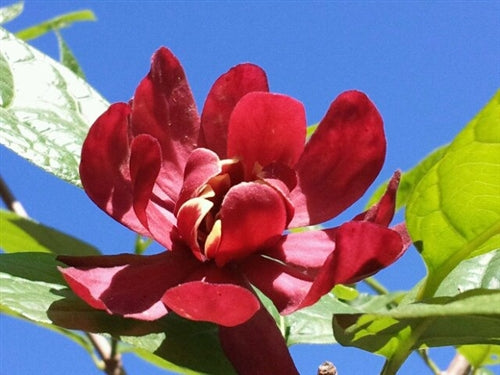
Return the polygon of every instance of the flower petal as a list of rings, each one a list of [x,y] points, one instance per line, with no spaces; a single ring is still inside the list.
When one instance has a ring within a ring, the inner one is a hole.
[[[177,227],[179,236],[188,246],[198,260],[202,261],[207,260],[200,248],[198,241],[198,231],[203,219],[213,206],[212,202],[206,199],[199,197],[191,199],[184,203],[179,211],[177,216],[178,222]]]
[[[266,74],[261,68],[255,65],[249,63],[237,65],[217,79],[210,91],[205,102],[202,113],[199,146],[206,147],[216,152],[222,160],[227,157],[227,135],[229,118],[237,102],[247,93],[257,91],[268,91],[268,86]]]
[[[227,271],[213,267],[200,274],[202,280],[189,281],[171,288],[167,290],[162,299],[165,305],[179,315],[191,320],[212,322],[223,326],[232,327],[243,323],[250,319],[260,307],[260,303],[256,296],[250,290],[245,287],[240,285],[242,283],[239,277]]]
[[[296,209],[291,226],[301,226],[315,224],[323,222],[334,217],[355,202],[366,190],[378,174],[382,166],[385,155],[386,145],[382,120],[376,108],[364,93],[356,91],[348,91],[340,95],[332,104],[308,143],[296,167],[299,179],[298,186],[290,193]]]
[[[400,171],[396,171],[389,182],[386,191],[380,199],[379,202],[375,204],[366,211],[356,216],[353,220],[368,221],[379,224],[384,226],[388,226],[392,220],[395,212],[396,200],[396,195],[400,180],[401,175]]]
[[[171,200],[175,202],[182,186],[184,167],[189,155],[196,145],[199,129],[199,119],[195,103],[183,69],[176,57],[167,48],[161,48],[153,55],[150,73],[141,82],[137,88],[132,102],[131,125],[132,135],[148,134],[157,139],[161,147],[163,161],[159,178],[157,182],[160,187]]]
[[[266,246],[270,245],[279,239],[286,226],[287,220],[287,209],[281,194],[271,187],[263,184],[253,182],[251,183],[241,183],[231,188],[225,197],[221,207],[220,216],[222,231],[222,236],[219,248],[215,254],[215,260],[218,266],[222,266],[229,261],[240,259]]]
[[[260,256],[252,256],[240,265],[242,271],[250,282],[270,298],[282,314],[288,314],[313,304],[332,289],[334,285],[354,283],[375,273],[391,264],[403,254],[405,249],[401,235],[397,232],[385,227],[365,221],[351,221],[337,228],[324,230],[322,235],[305,232],[296,235],[305,235],[303,245],[299,244],[298,237],[279,243],[282,248],[265,254],[275,256],[277,260]],[[309,243],[305,240],[311,240],[311,253],[318,249],[323,255],[312,261],[307,259],[299,260],[300,255],[307,257],[307,250]],[[292,249],[292,245],[300,246],[301,250]],[[333,245],[334,249],[328,255],[328,251]],[[324,262],[319,266],[322,257]],[[280,251],[283,256],[279,257]]]
[[[220,173],[222,169],[217,154],[210,150],[202,148],[198,148],[192,152],[187,161],[184,174],[184,183],[177,202],[176,203],[176,213],[183,204],[189,199],[194,197],[197,191],[202,185],[206,184],[209,179]]]
[[[309,275],[314,276],[317,272],[324,264],[327,258],[335,249],[335,229],[330,229],[326,230],[314,230],[295,233],[291,233],[282,237],[281,242],[265,253],[265,255],[295,268],[299,269]]]
[[[334,269],[331,270],[334,277],[334,284],[351,284],[372,275],[396,261],[403,254],[405,249],[402,237],[397,231],[369,222],[352,221],[339,226],[336,236],[336,247],[333,261]]]
[[[219,327],[219,336],[223,350],[239,375],[251,375],[260,374],[264,375],[279,374],[286,374],[288,375],[299,374],[294,364],[282,335],[274,320],[263,306],[249,321],[235,327]]]
[[[155,320],[166,314],[167,310],[161,301],[164,292],[171,286],[176,285],[187,277],[200,263],[187,252],[167,252],[151,256],[126,255],[81,257],[58,257],[58,260],[71,266],[60,270],[68,284],[77,295],[94,308],[105,310],[112,314],[143,320]]]
[[[133,190],[129,170],[130,146],[128,118],[130,113],[130,107],[124,103],[117,103],[110,106],[108,110],[98,118],[91,128],[83,145],[80,166],[80,175],[84,189],[93,202],[115,219],[140,234],[150,236],[149,232],[137,217],[133,209]]]
[[[296,164],[304,148],[306,133],[306,126],[305,111],[302,103],[290,97],[284,95],[261,92],[254,92],[246,95],[236,104],[229,121],[227,150],[229,157],[235,157],[241,159],[245,167],[245,175],[247,179],[252,177],[255,171],[256,163],[263,167],[276,162],[292,167]]]
[[[248,278],[249,282],[270,298],[280,313],[285,314],[290,313],[298,309],[301,305],[308,292],[313,284],[314,277],[299,269],[259,255],[255,255],[247,258],[240,264],[240,268],[243,274]]]
[[[172,245],[170,235],[174,226],[175,218],[172,212],[162,206],[163,202],[159,198],[155,196],[153,192],[161,164],[161,151],[158,143],[156,139],[146,134],[141,134],[133,139],[130,150],[130,172],[133,189],[133,205],[135,213],[143,225],[150,232],[152,237],[165,247],[170,249]]]

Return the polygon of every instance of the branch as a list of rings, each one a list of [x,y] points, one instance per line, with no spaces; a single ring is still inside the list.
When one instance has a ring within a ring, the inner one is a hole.
[[[87,336],[105,365],[104,372],[108,375],[125,375],[125,372],[123,368],[120,354],[116,349],[116,340],[112,339],[112,347],[110,344],[103,336],[97,334],[85,332]],[[9,210],[24,218],[29,218],[28,214],[20,202],[17,200],[8,186],[0,175],[0,197]]]
[[[472,367],[470,363],[468,362],[466,358],[459,353],[457,353],[453,359],[450,363],[450,364],[446,371],[442,372],[442,374],[440,375],[468,375],[471,373]]]

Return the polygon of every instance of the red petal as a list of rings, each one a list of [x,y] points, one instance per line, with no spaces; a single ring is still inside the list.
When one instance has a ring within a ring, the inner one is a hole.
[[[198,229],[203,219],[213,206],[212,202],[203,198],[194,198],[189,200],[182,206],[177,215],[178,222],[177,227],[179,236],[189,247],[197,259],[203,261],[207,259],[202,253],[198,241]]]
[[[324,264],[327,258],[335,250],[335,229],[327,230],[314,230],[297,233],[291,233],[283,237],[279,244],[269,251],[264,254],[288,265],[296,268],[302,270],[309,275],[314,276],[317,272]]]
[[[348,284],[356,282],[372,275],[391,264],[403,254],[405,249],[402,237],[397,231],[375,224],[368,222],[353,221],[344,224],[339,228],[336,237],[336,248],[334,254],[334,268],[332,272],[335,284]]]
[[[202,281],[190,281],[169,289],[165,294],[162,299],[166,306],[182,317],[197,321],[206,321],[229,327],[244,323],[251,318],[260,307],[260,303],[256,296],[248,289],[240,285],[241,283],[240,279],[229,273],[219,269],[212,269],[201,275],[203,276]]]
[[[189,157],[185,169],[183,186],[178,200],[176,203],[176,208],[175,212],[177,212],[181,205],[189,199],[195,196],[198,189],[202,186],[207,183],[209,179],[220,173],[222,169],[220,163],[218,156],[210,150],[202,148],[200,148],[193,151]]]
[[[390,181],[384,194],[379,201],[363,213],[356,216],[353,220],[368,221],[384,226],[388,226],[392,220],[395,212],[396,200],[396,194],[399,184],[401,175],[400,171],[396,171]]]
[[[192,273],[194,269],[200,265],[189,253],[173,252],[166,252],[161,254],[150,256],[121,255],[115,256],[79,257],[58,257],[61,261],[74,267],[59,268],[68,284],[78,296],[90,305],[96,308],[105,310],[110,313],[143,320],[155,320],[166,314],[167,310],[161,301],[164,292],[171,286],[176,285]]]
[[[240,266],[243,273],[248,279],[250,283],[256,287],[272,300],[277,309],[284,314],[295,311],[300,306],[311,287],[313,283],[314,277],[294,267],[289,266],[277,261],[259,256],[253,256],[246,259]]]
[[[230,117],[228,132],[228,156],[241,159],[245,167],[245,173],[248,178],[252,177],[256,163],[263,167],[275,162],[281,163],[290,167],[294,166],[303,151],[306,133],[306,124],[305,113],[302,103],[288,96],[261,92],[254,92],[246,95],[237,103]]]
[[[216,262],[220,267],[229,261],[243,258],[253,252],[270,245],[275,241],[279,239],[286,226],[287,220],[286,206],[280,193],[267,185],[256,183],[240,183],[230,189],[223,201],[220,213],[220,217],[222,228],[222,239],[218,250],[215,255]]]
[[[167,248],[171,248],[172,244],[170,233],[174,225],[175,218],[171,212],[155,202],[163,203],[153,195],[153,191],[160,167],[161,163],[161,152],[158,142],[153,137],[143,134],[134,138],[131,144],[130,169],[131,178],[133,186],[133,204],[135,213],[141,222],[149,231],[154,239]]]
[[[332,289],[334,285],[354,283],[373,274],[386,267],[400,257],[405,250],[401,235],[396,231],[368,222],[353,221],[336,228],[322,231],[318,234],[300,233],[288,243],[285,241],[280,244],[282,248],[265,254],[276,257],[277,261],[259,256],[253,256],[240,265],[242,271],[250,282],[270,298],[281,313],[288,314],[313,304]],[[309,260],[307,253],[309,242],[311,255],[315,250],[319,250],[320,255]],[[304,242],[300,244],[298,235],[304,235]],[[293,249],[291,245],[295,245],[301,249]],[[305,257],[301,262],[300,256]],[[318,267],[322,259],[323,263]]]
[[[158,183],[160,187],[172,201],[176,201],[182,185],[184,168],[189,155],[196,145],[199,128],[199,120],[195,103],[183,69],[176,57],[167,48],[161,48],[153,55],[150,73],[141,82],[137,88],[132,103],[132,110],[131,117],[132,131],[134,135],[145,133],[157,139],[161,147],[163,162]]]
[[[268,375],[286,374],[288,375],[299,374],[294,364],[282,335],[275,322],[266,309],[262,307],[253,317],[252,319],[243,324],[233,327],[219,327],[219,335],[222,347],[226,355],[239,375],[253,375],[257,374]]]
[[[80,174],[83,186],[90,198],[102,209],[115,219],[135,231],[143,235],[151,235],[137,217],[133,209],[133,190],[130,175],[129,167],[130,147],[128,118],[130,111],[129,105],[122,103],[117,103],[110,106],[108,110],[98,118],[91,128],[83,145],[80,166]]]
[[[247,93],[257,91],[268,91],[268,86],[266,74],[261,68],[255,65],[249,63],[237,65],[217,79],[210,91],[207,97],[202,113],[200,135],[200,146],[209,148],[217,153],[221,159],[227,158],[227,135],[229,118],[237,102]]]
[[[295,206],[296,210],[291,226],[300,226],[320,223],[334,217],[359,199],[373,181],[380,171],[385,155],[386,145],[382,120],[377,110],[367,96],[360,92],[354,91],[349,91],[342,94],[334,101],[305,148],[304,152],[296,167],[299,179],[298,187],[293,190],[291,196]]]

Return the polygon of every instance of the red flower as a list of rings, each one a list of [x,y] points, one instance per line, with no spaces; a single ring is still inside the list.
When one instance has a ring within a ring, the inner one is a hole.
[[[80,170],[82,183],[89,197],[113,218],[140,234],[152,237],[170,251],[150,256],[126,255],[91,257],[60,257],[69,267],[60,270],[74,292],[92,306],[112,313],[143,320],[158,319],[170,310],[188,319],[214,322],[219,325],[222,344],[231,359],[242,345],[242,334],[257,342],[257,327],[273,325],[252,289],[252,284],[269,297],[281,313],[287,314],[314,303],[337,283],[353,283],[378,271],[399,257],[407,245],[399,231],[387,227],[393,216],[395,195],[399,178],[397,173],[380,203],[347,223],[332,229],[290,232],[286,229],[321,223],[337,215],[356,201],[374,180],[382,166],[386,148],[382,120],[376,108],[364,94],[356,91],[344,92],[332,104],[307,145],[305,112],[301,103],[288,96],[270,93],[263,69],[251,64],[238,65],[220,77],[209,93],[200,119],[181,65],[169,50],[162,48],[154,54],[150,73],[141,81],[131,102],[113,104],[92,126],[83,146]]]

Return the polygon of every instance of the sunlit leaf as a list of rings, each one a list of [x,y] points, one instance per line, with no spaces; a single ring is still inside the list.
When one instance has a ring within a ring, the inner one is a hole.
[[[20,31],[16,33],[17,37],[25,41],[37,38],[46,33],[50,31],[67,27],[71,25],[76,22],[87,21],[95,21],[96,19],[94,13],[90,10],[80,10],[73,12],[67,13],[53,18],[36,25]]]
[[[0,25],[4,24],[14,19],[19,16],[22,12],[24,7],[24,1],[20,1],[4,7],[0,7]]]
[[[431,153],[414,167],[408,171],[402,173],[397,195],[396,204],[396,210],[398,210],[405,206],[411,193],[416,185],[420,180],[428,171],[430,168],[440,160],[446,151],[448,145],[445,145],[435,150]],[[369,208],[379,200],[386,190],[389,180],[387,180],[377,188],[368,201],[366,208]]]
[[[420,298],[433,296],[441,281],[463,260],[500,248],[500,90],[494,97],[452,142],[441,159],[436,163],[420,181],[409,198],[406,215],[408,229],[413,241],[423,257],[428,270],[428,276]]]
[[[58,30],[54,30],[55,34],[57,38],[59,47],[60,55],[60,62],[68,68],[78,76],[83,79],[85,79],[85,75],[74,55],[69,47],[62,37],[60,32]]]
[[[99,115],[107,109],[108,103],[91,87],[67,68],[31,47],[4,30],[0,28],[0,51],[7,63],[0,72],[0,78],[7,74],[12,74],[14,97],[7,108],[0,107],[0,143],[42,168],[75,185],[80,185],[78,168],[81,146],[90,126]]]
[[[306,132],[306,138],[309,139],[318,127],[319,123],[318,123],[311,125],[307,127]]]
[[[290,315],[282,317],[284,321],[285,326],[287,345],[292,345],[301,343],[316,344],[322,344],[335,343],[331,323],[333,314],[354,314],[366,311],[386,311],[400,297],[400,293],[396,293],[380,296],[375,296],[367,294],[358,294],[357,298],[347,303],[340,300],[333,294],[329,293],[312,306],[302,309]]]
[[[164,368],[188,374],[234,374],[232,367],[225,357],[218,341],[217,327],[213,324],[190,321],[179,317],[172,313],[163,318],[153,322],[142,321],[124,318],[94,309],[81,300],[68,288],[56,267],[58,263],[53,254],[39,253],[0,254],[0,310],[4,313],[25,319],[44,327],[61,327],[68,329],[99,333],[109,333],[130,345],[126,349]]]
[[[496,365],[500,364],[500,345],[466,345],[458,348],[459,353],[463,355],[474,368],[479,368],[485,366]]]
[[[2,231],[2,235],[0,238],[0,248],[4,251],[9,253],[20,252],[49,252],[60,255],[96,255],[100,254],[98,250],[90,245],[73,237],[67,235],[54,229],[47,227],[32,220],[21,217],[14,213],[2,210],[0,210],[0,227]]]
[[[0,107],[5,108],[9,107],[12,102],[14,94],[13,85],[13,80],[12,71],[10,70],[8,62],[0,51]]]
[[[452,296],[473,289],[485,289],[500,290],[500,250],[496,250],[464,261],[457,266],[441,283],[436,293],[436,296]]]
[[[390,358],[403,343],[410,344],[409,350],[417,349],[424,345],[428,347],[470,344],[500,344],[500,297],[500,290],[471,290],[453,297],[438,297],[417,303],[402,305],[389,311],[372,314],[344,314],[335,316],[333,325],[336,340],[343,345],[354,346]]]

